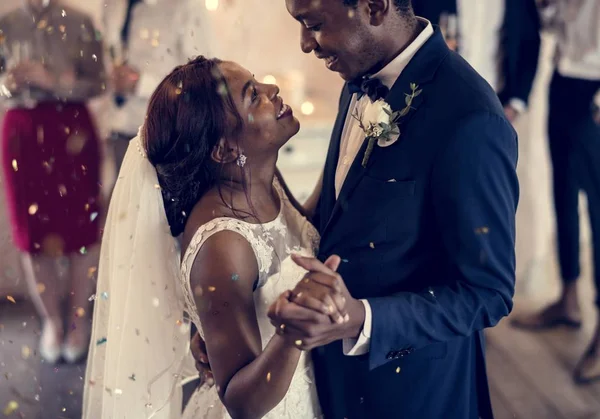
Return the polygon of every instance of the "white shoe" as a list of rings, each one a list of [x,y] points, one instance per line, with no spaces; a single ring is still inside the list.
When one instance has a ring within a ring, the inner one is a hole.
[[[40,355],[47,363],[56,364],[60,358],[61,352],[61,343],[59,336],[59,331],[55,321],[49,320],[44,320],[42,334],[40,339],[39,350]]]
[[[81,360],[86,354],[88,349],[87,344],[83,345],[78,345],[64,344],[62,350],[62,355],[64,359],[67,363],[74,364]]]

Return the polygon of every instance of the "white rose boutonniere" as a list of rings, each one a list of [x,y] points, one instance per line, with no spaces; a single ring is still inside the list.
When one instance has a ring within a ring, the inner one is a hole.
[[[406,107],[399,111],[393,112],[390,106],[385,100],[381,99],[367,104],[363,112],[362,116],[355,114],[353,116],[358,122],[366,137],[369,142],[361,166],[366,167],[369,157],[373,150],[375,142],[381,147],[387,147],[392,145],[399,139],[400,135],[399,123],[402,117],[406,116],[410,112],[413,99],[418,96],[422,92],[415,83],[411,83],[411,94],[405,94],[405,99]]]

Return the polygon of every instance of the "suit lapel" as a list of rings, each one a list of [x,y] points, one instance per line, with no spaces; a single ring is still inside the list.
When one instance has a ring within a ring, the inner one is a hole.
[[[401,135],[398,141],[403,141],[402,132],[426,100],[426,94],[425,85],[432,80],[437,69],[449,52],[440,30],[436,27],[434,34],[430,38],[416,54],[395,82],[386,98],[393,111],[401,110],[406,106],[405,95],[411,92],[411,83],[416,83],[420,89],[424,89],[423,93],[414,99],[412,105],[413,109],[400,122]],[[325,226],[321,231],[321,236],[325,235],[341,209],[345,209],[349,198],[361,179],[382,153],[389,152],[393,145],[387,148],[381,148],[376,145],[365,169],[362,165],[363,157],[368,143],[364,141],[348,173],[337,200],[335,200],[335,174],[340,146],[340,139],[346,117],[348,106],[341,119],[339,114],[334,131],[340,134],[332,139],[336,140],[335,148],[330,146],[327,164],[332,187],[330,194],[333,198],[329,203],[334,205],[332,210],[327,212],[328,217],[323,217],[322,222],[327,221]],[[336,153],[334,157],[330,156],[332,152]],[[334,160],[335,166],[330,165]]]

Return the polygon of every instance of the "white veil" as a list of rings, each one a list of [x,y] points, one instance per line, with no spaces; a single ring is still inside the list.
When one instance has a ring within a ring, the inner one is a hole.
[[[180,387],[182,362],[189,354],[189,322],[183,319],[183,304],[180,295],[179,276],[180,256],[176,240],[171,236],[155,169],[145,156],[142,138],[140,134],[130,142],[113,194],[103,235],[93,320],[93,328],[87,366],[83,405],[83,419],[110,418],[137,418],[172,419],[181,417],[182,404]]]

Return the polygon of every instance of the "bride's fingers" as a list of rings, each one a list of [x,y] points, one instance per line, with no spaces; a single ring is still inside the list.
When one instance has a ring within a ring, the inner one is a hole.
[[[312,257],[306,257],[295,254],[292,254],[291,257],[294,262],[301,267],[310,272],[320,272],[326,274],[331,275],[335,274],[335,271],[317,259]]]
[[[335,306],[330,301],[329,305],[326,301],[322,301],[302,291],[300,291],[294,296],[293,301],[294,303],[307,308],[328,316],[332,315],[335,311]]]

